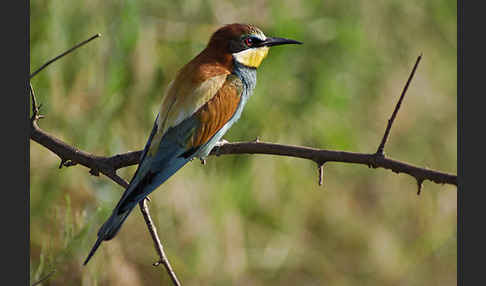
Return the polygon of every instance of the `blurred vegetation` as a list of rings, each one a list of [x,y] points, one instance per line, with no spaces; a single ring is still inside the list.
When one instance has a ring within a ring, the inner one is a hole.
[[[157,1],[153,0],[83,1],[37,0],[30,3],[31,72],[49,59],[94,34],[103,36],[52,65],[35,77],[32,83],[46,118],[39,122],[42,128],[83,150],[102,155],[109,155],[143,148],[166,87],[177,70],[204,48],[212,32],[224,24],[236,22],[254,23],[268,35],[286,37],[304,41],[304,46],[273,47],[259,70],[257,87],[242,116],[224,138],[230,141],[252,140],[257,137],[264,141],[361,152],[376,151],[391,112],[417,56],[424,55],[393,128],[385,152],[393,158],[452,173],[457,173],[456,133],[456,1],[427,0],[327,1],[266,0],[262,1]],[[457,193],[456,187],[425,182],[422,195],[416,196],[416,181],[408,176],[346,164],[326,164],[324,187],[318,187],[316,165],[306,160],[266,156],[235,156],[210,157],[205,167],[194,160],[152,194],[150,207],[164,245],[175,270],[184,285],[456,285]],[[120,197],[122,188],[104,177],[92,177],[84,166],[58,169],[59,159],[37,143],[31,141],[30,242],[30,276],[33,283],[54,269],[55,273],[41,285],[171,285],[163,268],[156,269],[151,264],[157,257],[139,210],[133,212],[116,238],[104,244],[86,268],[81,265],[96,237],[96,233]],[[133,173],[135,166],[121,170],[120,174],[128,180]]]

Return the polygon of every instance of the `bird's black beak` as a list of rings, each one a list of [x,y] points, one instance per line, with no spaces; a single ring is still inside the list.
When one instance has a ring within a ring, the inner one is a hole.
[[[288,44],[304,44],[301,42],[289,39],[283,38],[273,37],[269,37],[259,45],[264,46],[269,46],[267,47],[274,46]]]

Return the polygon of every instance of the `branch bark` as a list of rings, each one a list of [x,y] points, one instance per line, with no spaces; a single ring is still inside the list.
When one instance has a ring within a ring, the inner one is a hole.
[[[320,166],[328,162],[339,162],[365,165],[369,167],[387,169],[397,173],[404,173],[409,175],[418,180],[429,180],[436,183],[457,185],[457,176],[452,174],[416,166],[409,163],[403,162],[382,156],[377,156],[376,153],[360,153],[319,149],[308,147],[276,144],[261,142],[237,142],[235,143],[227,143],[213,149],[210,155],[247,154],[266,154],[293,157],[307,159],[315,162]],[[127,153],[127,158],[131,155]]]
[[[305,159],[313,161],[320,166],[328,162],[337,162],[363,165],[374,168],[382,168],[390,170],[396,173],[404,173],[413,177],[418,180],[427,180],[441,184],[449,184],[457,186],[457,175],[431,169],[416,166],[409,163],[400,161],[382,156],[377,156],[376,153],[360,153],[320,149],[302,146],[285,145],[263,142],[248,141],[250,142],[228,142],[215,147],[210,154],[210,156],[230,155],[239,154],[262,154],[292,157]],[[111,174],[116,173],[116,170],[125,167],[138,164],[142,151],[134,151],[107,157],[97,156],[74,148],[62,142],[56,144],[56,138],[35,126],[30,138],[49,149],[62,158],[67,158],[84,166],[101,173],[111,178]],[[52,148],[53,144],[57,147]]]

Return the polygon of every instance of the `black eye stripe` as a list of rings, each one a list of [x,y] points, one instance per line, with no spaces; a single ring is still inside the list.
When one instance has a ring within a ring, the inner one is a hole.
[[[262,46],[261,44],[265,41],[257,37],[249,35],[246,36],[243,36],[237,39],[235,39],[229,42],[229,51],[232,53],[236,53],[250,48],[254,48]],[[247,43],[247,40],[250,40],[251,43]]]
[[[254,46],[262,42],[262,40],[258,38],[253,36],[249,36],[244,39],[244,43],[248,46]]]

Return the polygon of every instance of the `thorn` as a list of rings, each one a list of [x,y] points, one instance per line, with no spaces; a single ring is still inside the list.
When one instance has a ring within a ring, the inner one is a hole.
[[[318,164],[318,184],[319,186],[323,186],[324,178],[324,174],[323,169],[324,163],[320,164]]]
[[[99,176],[99,171],[94,169],[92,169],[88,172],[92,175],[95,176]]]
[[[155,267],[159,266],[162,262],[161,260],[154,262],[153,265]]]
[[[200,161],[202,165],[205,165],[206,163],[206,159],[200,158]]]
[[[61,158],[61,163],[60,161],[59,169],[61,169],[64,165],[64,164],[67,160]]]
[[[423,179],[417,179],[417,186],[418,188],[417,195],[420,195],[422,188],[423,183]]]

